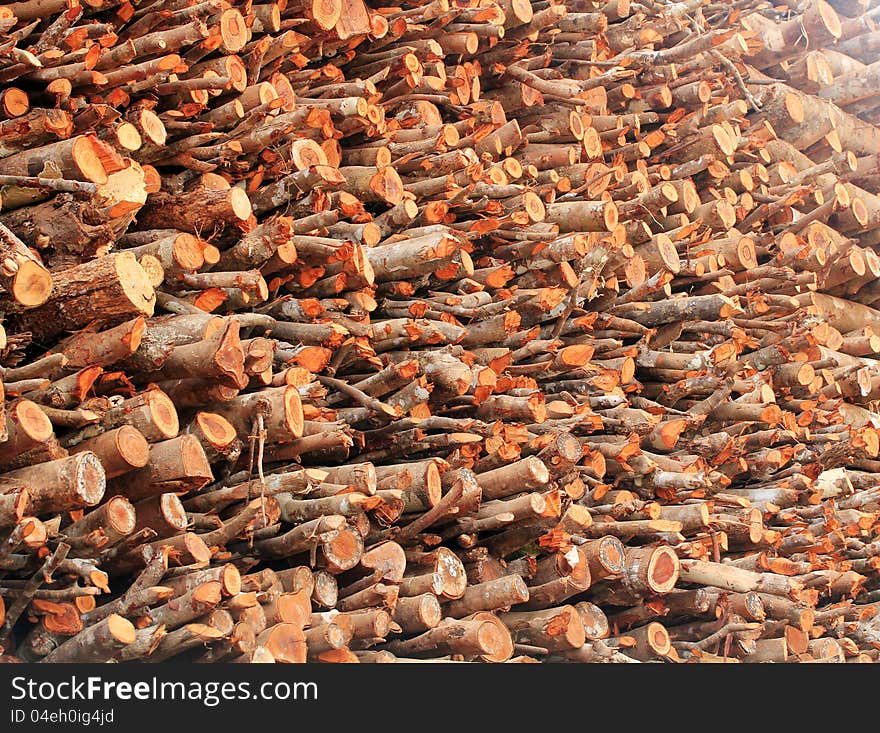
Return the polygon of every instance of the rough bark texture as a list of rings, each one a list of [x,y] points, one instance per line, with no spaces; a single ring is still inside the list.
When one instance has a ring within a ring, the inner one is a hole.
[[[878,660],[880,481],[880,44],[874,0],[624,2],[615,0],[442,0],[387,7],[356,0],[110,4],[30,0],[0,8],[0,586],[0,644],[4,658],[49,662],[188,661],[319,661],[858,662]]]

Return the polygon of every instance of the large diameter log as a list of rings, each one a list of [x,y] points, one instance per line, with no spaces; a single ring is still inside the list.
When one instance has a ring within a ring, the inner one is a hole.
[[[30,511],[39,514],[74,510],[97,505],[104,496],[106,485],[106,480],[104,470],[98,457],[93,453],[87,451],[64,458],[18,469],[0,476],[0,485],[9,482],[16,485],[28,486],[29,505]]]
[[[85,440],[72,448],[70,453],[78,453],[84,451],[90,451],[97,455],[104,468],[107,479],[112,479],[135,469],[146,466],[150,458],[149,445],[141,432],[131,425],[124,425],[118,428],[108,431],[92,439]]]
[[[121,494],[134,501],[169,492],[184,493],[200,488],[214,479],[210,465],[198,440],[192,435],[185,434],[172,439],[152,444],[149,451],[149,461],[144,467],[130,472],[111,481],[108,487],[111,495]]]
[[[51,423],[39,406],[28,400],[23,399],[6,406],[5,413],[7,439],[0,444],[0,465],[7,464],[11,462],[21,454],[49,441],[53,436],[53,428]]]
[[[612,201],[600,201],[596,202],[582,201],[569,202],[552,204],[546,207],[546,221],[558,225],[560,232],[609,232],[614,230],[618,222],[618,210],[616,204]]]
[[[512,606],[529,601],[529,590],[522,578],[518,575],[509,575],[497,579],[474,585],[469,585],[460,599],[451,601],[443,606],[443,610],[448,617],[455,618],[463,618],[479,611],[486,611],[507,610]]]
[[[256,423],[256,416],[262,412],[268,442],[283,443],[302,437],[304,424],[302,404],[297,388],[292,386],[263,389],[258,392],[238,396],[225,403],[213,405],[211,410],[225,418],[235,428],[239,438],[245,441],[252,432]]]
[[[24,308],[32,308],[43,304],[49,298],[53,283],[52,276],[40,261],[15,234],[4,225],[0,223],[0,283],[18,305]]]
[[[47,302],[20,315],[20,326],[33,332],[35,339],[48,340],[66,330],[73,330],[97,320],[107,325],[114,325],[140,315],[152,316],[155,303],[155,294],[148,275],[131,254],[119,253],[100,257],[80,265],[53,273],[53,286]]]
[[[128,620],[116,614],[112,614],[106,618],[72,637],[41,660],[47,662],[106,662],[117,652],[135,641],[136,634],[134,625]]]
[[[140,226],[145,229],[174,229],[202,236],[206,236],[227,226],[243,223],[250,217],[252,212],[251,205],[246,192],[242,188],[214,189],[199,187],[184,193],[157,192],[151,195],[138,217]]]
[[[467,657],[477,657],[490,662],[504,662],[513,654],[513,643],[508,630],[493,614],[478,613],[461,620],[446,619],[436,627],[418,636],[409,639],[390,642],[385,648],[397,656],[412,656],[418,658],[426,658],[448,654],[461,654]]]
[[[546,486],[550,479],[550,474],[543,462],[535,456],[530,456],[522,460],[478,475],[477,480],[483,493],[484,498],[491,499],[501,498],[525,491],[537,489]]]
[[[135,428],[151,443],[167,440],[178,435],[179,427],[178,413],[174,403],[163,391],[156,389],[150,389],[136,396],[123,401],[121,405],[110,410],[105,414],[103,425],[109,429],[129,425]]]

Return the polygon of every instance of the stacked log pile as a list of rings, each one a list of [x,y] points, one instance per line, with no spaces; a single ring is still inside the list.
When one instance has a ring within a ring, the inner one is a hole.
[[[880,648],[880,415],[880,16],[876,1],[434,0],[389,6],[357,0],[85,0],[26,0],[0,6],[0,378],[0,644],[6,661],[391,662],[417,661],[762,662],[874,662]]]

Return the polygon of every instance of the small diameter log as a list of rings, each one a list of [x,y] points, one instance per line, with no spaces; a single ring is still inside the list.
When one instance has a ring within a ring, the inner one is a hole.
[[[254,393],[236,397],[225,403],[211,406],[211,411],[221,415],[233,425],[240,439],[244,441],[251,434],[258,410],[264,414],[264,423],[268,441],[272,443],[282,443],[291,441],[303,435],[304,422],[302,404],[297,388],[292,386],[265,389]]]
[[[232,598],[238,596],[242,589],[242,578],[240,572],[234,565],[228,563],[219,566],[192,571],[172,578],[163,578],[163,585],[171,589],[175,595],[180,596],[207,582],[219,582],[221,595],[225,598]]]
[[[221,590],[219,581],[209,581],[199,585],[182,595],[169,601],[165,604],[149,610],[147,614],[153,624],[163,624],[170,630],[189,622],[209,612],[221,602]]]
[[[152,662],[161,662],[178,655],[190,649],[206,645],[224,638],[224,632],[203,623],[192,623],[179,628],[163,637],[146,657],[145,661]]]
[[[586,557],[590,567],[590,576],[595,584],[601,580],[621,577],[626,569],[626,554],[622,542],[616,537],[606,536],[595,540],[591,540],[580,546]]]
[[[378,482],[376,469],[373,463],[367,462],[324,468],[327,473],[325,481],[329,483],[345,485],[362,494],[370,496],[375,494]]]
[[[86,548],[91,548],[96,551],[117,543],[133,532],[136,525],[136,516],[134,507],[125,497],[115,496],[100,506],[86,514],[80,519],[66,527],[64,531],[73,547],[81,552]]]
[[[241,453],[242,445],[232,424],[223,417],[215,413],[200,411],[184,431],[193,435],[199,440],[208,460],[212,464],[221,461],[235,461]]]
[[[309,659],[313,661],[321,661],[323,654],[342,649],[345,645],[346,634],[341,627],[334,623],[327,623],[317,626],[313,626],[303,632],[307,646]]]
[[[338,585],[335,576],[325,571],[318,570],[313,573],[314,583],[314,587],[312,593],[312,601],[317,607],[332,608],[336,605],[338,598]]]
[[[566,552],[544,558],[538,562],[535,573],[529,582],[529,598],[523,609],[538,609],[559,604],[571,597],[585,591],[590,587],[591,579],[587,557],[583,550],[576,547]]]
[[[332,574],[337,574],[356,566],[363,553],[363,540],[360,534],[348,527],[343,516],[330,515],[308,521],[281,535],[268,539],[254,542],[254,550],[263,557],[288,557],[301,553],[317,550],[317,560],[320,568]]]
[[[686,560],[681,563],[681,581],[689,583],[696,583],[744,593],[750,591],[795,598],[804,587],[802,583],[792,578],[772,573],[759,573],[724,564],[697,560]]]
[[[139,225],[146,229],[173,229],[201,236],[205,236],[216,231],[246,221],[253,211],[246,192],[242,188],[214,189],[198,187],[186,192],[176,193],[162,191],[152,194],[139,216]]]
[[[623,575],[619,581],[608,581],[593,589],[593,600],[600,599],[604,602],[616,597],[638,599],[647,596],[659,595],[671,592],[679,578],[680,564],[678,557],[673,550],[666,546],[625,548],[625,566]]]
[[[414,596],[429,592],[447,599],[460,599],[467,589],[467,578],[463,564],[457,555],[447,548],[439,546],[437,549],[424,555],[408,568],[406,574],[400,581],[400,595],[405,596]]]
[[[610,631],[610,626],[608,618],[601,608],[590,602],[582,601],[575,605],[583,623],[587,640],[594,640],[608,638]]]
[[[626,634],[628,644],[622,647],[622,652],[642,662],[665,657],[670,653],[672,646],[669,633],[664,626],[656,622],[651,622],[644,626],[629,630]]]
[[[292,623],[305,627],[308,623],[312,612],[310,594],[305,588],[298,591],[282,593],[263,604],[263,609],[267,622],[270,626],[279,623]]]
[[[385,609],[366,609],[361,611],[339,614],[335,617],[334,622],[348,627],[346,636],[356,640],[361,639],[366,640],[368,644],[373,639],[384,639],[390,632],[392,628],[392,616]]]
[[[386,488],[399,488],[403,491],[404,511],[409,512],[423,511],[435,506],[439,502],[442,492],[441,477],[437,462],[433,460],[414,463],[402,464],[395,466],[383,466],[375,468],[377,484]]]
[[[29,499],[28,494],[28,489],[24,486],[18,486],[0,490],[0,527],[11,527],[17,525],[25,515]]]
[[[150,443],[167,440],[177,436],[179,429],[177,409],[165,393],[157,389],[150,389],[136,396],[123,401],[121,405],[108,411],[102,424],[109,429],[125,425],[130,425],[138,429]]]
[[[346,596],[366,586],[378,581],[400,582],[404,574],[406,566],[406,559],[404,551],[396,542],[386,541],[372,546],[363,553],[357,566],[344,574],[339,579],[342,585],[339,591],[340,595]]]
[[[134,532],[148,528],[154,531],[157,537],[167,537],[184,532],[187,528],[187,516],[179,498],[173,493],[166,493],[150,497],[138,502],[134,507],[137,519]]]

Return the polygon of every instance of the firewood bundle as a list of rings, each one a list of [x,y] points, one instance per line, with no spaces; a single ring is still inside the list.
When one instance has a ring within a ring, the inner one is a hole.
[[[389,6],[361,1],[25,0],[0,6],[0,380],[0,646],[7,661],[392,662],[416,661],[757,662],[874,662],[880,644],[880,171],[880,5],[876,1],[434,0]]]

